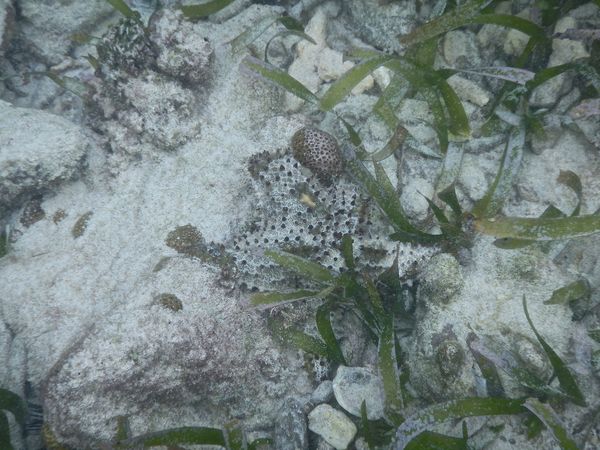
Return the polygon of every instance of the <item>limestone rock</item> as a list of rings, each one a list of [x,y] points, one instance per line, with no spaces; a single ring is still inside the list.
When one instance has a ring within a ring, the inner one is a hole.
[[[194,29],[194,25],[183,17],[182,12],[164,9],[154,19],[151,25],[151,38],[157,51],[156,60],[157,67],[163,72],[181,80],[196,83],[206,80],[209,74],[210,63],[213,58],[213,47],[201,33]]]
[[[442,253],[433,257],[425,267],[421,274],[421,286],[419,292],[419,296],[424,302],[436,304],[449,302],[453,296],[459,292],[463,285],[463,279],[458,261],[451,255],[447,253]]]
[[[15,13],[11,0],[0,0],[0,56],[2,56],[14,31],[14,27]]]
[[[399,49],[398,35],[406,34],[413,29],[417,21],[416,3],[409,1],[379,3],[368,0],[351,0],[343,2],[345,14],[353,28],[360,38],[369,44],[379,48],[390,50],[395,50]]]
[[[297,44],[297,57],[292,63],[288,69],[288,73],[299,81],[308,89],[312,92],[317,92],[320,83],[320,79],[316,65],[320,58],[320,54],[326,47],[325,37],[326,37],[327,14],[323,8],[317,8],[317,9],[305,28],[305,33],[313,38],[317,44],[315,45],[307,41],[302,41]],[[286,93],[286,106],[289,111],[295,111],[299,109],[304,102],[297,97],[289,93]]]
[[[401,198],[401,202],[408,216],[417,220],[424,220],[430,212],[429,205],[426,198],[432,198],[434,193],[434,187],[429,181],[416,177],[413,179],[409,180],[402,190]]]
[[[534,106],[545,107],[551,106],[558,101],[559,97],[571,89],[572,74],[564,73],[550,79],[535,89],[532,94],[530,104]],[[552,39],[552,53],[549,58],[548,67],[552,67],[568,63],[590,55],[587,51],[583,42],[569,39]],[[573,27],[577,24],[573,18],[565,17],[556,25],[556,29],[560,32]]]
[[[511,29],[506,33],[503,45],[503,49],[506,54],[513,56],[517,56],[521,54],[528,42],[529,36],[522,32],[515,29]],[[517,14],[517,16],[528,20],[532,20],[531,16],[532,12],[529,8],[525,8]]]
[[[108,2],[102,0],[49,2],[41,2],[36,0],[19,1],[20,13],[22,19],[20,33],[23,38],[42,59],[42,60],[51,65],[60,63],[71,48],[73,44],[70,37],[77,33],[85,33],[98,36],[97,26],[113,14],[117,14]]]
[[[489,101],[491,97],[491,94],[482,88],[476,83],[459,75],[453,75],[447,80],[450,85],[455,91],[461,100],[466,100],[478,106],[485,106]]]
[[[521,54],[525,47],[529,39],[529,36],[522,32],[518,30],[514,29],[510,29],[506,35],[503,46],[503,49],[506,54],[513,56],[517,56]]]
[[[149,143],[158,149],[170,151],[175,150],[200,132],[201,122],[192,116],[196,103],[196,99],[194,93],[177,82],[157,73],[149,72],[145,76],[135,77],[120,81],[109,87],[97,97],[98,104],[102,111],[105,120],[98,124],[112,139],[113,151],[134,154],[140,153],[142,145]]]
[[[457,30],[453,30],[446,33],[444,37],[443,48],[444,59],[450,67],[467,68],[478,67],[481,62],[475,36],[472,32]]]
[[[306,41],[299,42],[297,46],[297,56],[288,69],[288,73],[299,81],[312,92],[316,93],[323,82],[329,82],[337,79],[354,66],[353,62],[343,60],[343,54],[336,50],[329,48],[325,40],[329,10],[324,6],[318,8],[306,27],[305,32],[315,40],[316,45]],[[374,86],[374,78],[370,74],[352,89],[352,95],[359,95]],[[286,92],[286,104],[288,111],[296,111],[303,105],[304,101]]]
[[[327,404],[320,404],[309,413],[309,429],[323,438],[328,443],[338,450],[345,450],[357,433],[357,429],[353,422],[343,413]]]
[[[181,271],[181,264],[172,264],[156,274],[146,287],[130,295],[129,301],[138,304],[137,311],[116,309],[114,315],[110,315],[83,334],[56,365],[47,381],[44,396],[44,410],[60,440],[80,449],[87,442],[110,438],[116,415],[126,411],[136,434],[142,433],[161,411],[174,405],[183,410],[191,410],[198,404],[205,405],[197,412],[196,423],[226,423],[228,417],[255,416],[247,426],[270,425],[286,411],[283,404],[288,388],[280,383],[292,375],[279,370],[285,365],[284,358],[263,328],[257,315],[242,312],[234,299],[217,285],[218,270],[191,261],[181,262],[194,272]],[[150,293],[169,278],[187,277],[187,288],[197,285],[192,291],[182,291],[182,279],[171,287],[186,304],[186,315],[164,308],[152,301]],[[169,427],[179,426],[173,416]]]
[[[65,181],[77,177],[83,165],[90,142],[81,128],[58,116],[41,111],[14,107],[8,103],[0,101],[0,212],[14,206],[26,196],[45,192]]]
[[[321,382],[311,395],[311,401],[315,404],[326,403],[330,401],[333,397],[333,386],[331,380],[326,380]]]
[[[384,410],[385,398],[383,388],[383,384],[380,377],[367,368],[340,366],[333,381],[333,389],[336,400],[346,411],[358,417],[361,415],[360,410],[362,402],[365,401],[367,409],[368,418],[371,420],[376,420],[384,417]]]
[[[282,408],[281,412],[278,416],[276,423],[274,435],[274,446],[279,450],[308,450],[308,434],[306,414],[304,410],[298,401],[293,399],[289,399]]]

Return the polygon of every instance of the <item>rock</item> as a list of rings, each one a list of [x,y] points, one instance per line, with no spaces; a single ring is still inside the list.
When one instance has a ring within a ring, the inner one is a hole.
[[[0,101],[0,213],[15,206],[26,197],[46,192],[56,187],[65,181],[76,178],[84,165],[86,154],[91,144],[81,128],[62,118],[42,111],[14,107],[8,103]]]
[[[577,23],[576,21],[573,17],[567,16],[559,18],[555,25],[554,31],[555,35],[557,33],[563,33],[570,29],[574,29],[577,28]]]
[[[572,74],[564,73],[550,79],[535,89],[531,96],[530,104],[533,106],[544,107],[548,107],[553,105],[558,101],[560,96],[571,89]],[[584,57],[588,57],[589,55],[583,42],[567,39],[552,39],[552,52],[548,63],[548,67],[552,67],[568,63]]]
[[[315,404],[326,403],[330,401],[333,397],[333,385],[331,380],[326,380],[321,382],[311,395],[311,402]]]
[[[364,41],[378,48],[389,50],[396,50],[400,48],[398,36],[406,34],[414,28],[417,21],[416,3],[410,1],[394,2],[384,4],[367,0],[351,0],[344,2],[344,13],[356,34]]]
[[[357,429],[353,422],[343,413],[327,404],[320,404],[308,414],[309,423],[308,427],[313,432],[319,435],[328,443],[336,449],[341,450],[345,450],[357,433]]]
[[[451,255],[447,253],[441,253],[431,258],[422,271],[420,275],[421,282],[419,292],[419,298],[428,304],[435,304],[448,303],[460,290],[464,283],[459,264],[457,260]]]
[[[155,64],[155,52],[145,26],[134,18],[124,17],[106,31],[96,45],[97,57],[100,64],[100,71],[105,79],[126,79],[132,76],[139,76],[144,70]]]
[[[530,371],[536,375],[541,379],[549,379],[552,374],[552,367],[549,360],[540,345],[533,339],[521,334],[515,333],[511,335],[511,349],[517,354],[521,364]]]
[[[445,33],[443,44],[443,53],[445,61],[450,67],[461,68],[471,68],[480,66],[481,60],[477,46],[475,34],[471,32],[458,30],[453,30]]]
[[[504,42],[506,35],[509,30],[506,28],[498,25],[488,24],[484,24],[477,34],[477,40],[480,47],[484,52],[487,47],[493,46],[493,49]],[[495,14],[511,14],[511,1],[505,1],[497,4],[494,10]]]
[[[44,395],[44,409],[60,441],[81,449],[83,442],[110,438],[118,411],[128,411],[134,435],[147,431],[147,423],[151,423],[171,405],[176,405],[179,410],[198,409],[193,405],[204,404],[204,408],[196,412],[196,423],[226,423],[228,418],[239,416],[255,416],[246,426],[269,425],[287,416],[288,438],[305,442],[303,435],[303,415],[296,404],[282,404],[282,397],[288,392],[281,382],[285,378],[293,385],[297,383],[278,369],[288,363],[263,328],[257,315],[242,313],[234,298],[216,284],[219,271],[189,259],[173,263],[155,274],[145,287],[128,295],[128,302],[138,305],[136,313],[118,308],[101,323],[85,332],[63,356],[48,378]],[[170,290],[185,302],[185,315],[156,305],[150,294],[168,280]],[[180,425],[176,416],[169,420],[163,415],[161,421],[163,427]]]
[[[373,71],[372,75],[375,82],[382,91],[389,85],[393,76],[393,72],[387,68],[382,66]]]
[[[516,56],[520,55],[523,51],[529,39],[528,35],[518,30],[514,29],[510,29],[506,35],[503,46],[504,51],[507,55]]]
[[[282,409],[281,413],[278,417],[274,433],[274,444],[276,449],[285,450],[308,450],[308,432],[307,428],[306,415],[300,404],[295,399],[288,399]]]
[[[458,184],[462,193],[468,197],[472,202],[483,198],[488,190],[490,183],[486,177],[486,171],[482,170],[480,159],[470,154],[465,154],[463,158],[462,164],[458,179]],[[494,166],[490,167],[490,172],[498,169]]]
[[[591,363],[592,369],[594,373],[597,377],[600,377],[600,350],[594,350],[592,353],[591,359]]]
[[[316,65],[320,58],[321,53],[326,47],[325,37],[326,33],[327,16],[324,8],[317,8],[317,9],[305,28],[305,33],[312,37],[316,44],[315,45],[307,41],[300,41],[297,46],[297,57],[292,63],[288,69],[288,74],[300,81],[303,85],[313,93],[317,91],[320,84],[320,79]],[[290,93],[286,93],[286,106],[288,111],[296,111],[301,107],[304,101]]]
[[[334,450],[335,448],[322,438],[319,438],[318,441],[317,445],[315,450]]]
[[[11,0],[0,0],[0,56],[3,56],[5,50],[8,46],[14,31],[15,19],[15,11],[13,6]]]
[[[491,97],[491,94],[482,88],[476,83],[459,75],[452,75],[447,81],[461,99],[468,101],[478,106],[485,106],[489,101]]]
[[[511,28],[506,35],[503,44],[503,48],[504,52],[508,55],[515,56],[519,56],[525,48],[529,39],[529,36],[522,32]],[[523,18],[528,20],[532,20],[531,15],[531,10],[528,8],[526,8],[517,14],[518,17]]]
[[[340,406],[353,415],[359,417],[361,416],[360,410],[362,402],[366,402],[368,418],[371,420],[376,420],[384,417],[384,410],[385,398],[383,388],[383,384],[380,377],[367,368],[340,366],[333,381],[333,391],[336,399]]]
[[[74,34],[79,33],[94,35],[99,35],[97,27],[107,18],[117,14],[107,1],[99,0],[93,0],[82,2],[73,1],[61,2],[40,2],[36,0],[19,1],[20,17],[20,36],[45,63],[52,65],[60,63],[69,52],[73,45],[71,38]]]
[[[105,119],[97,125],[111,137],[114,151],[119,153],[140,154],[144,144],[151,144],[159,150],[171,151],[181,146],[200,132],[201,123],[192,113],[197,104],[194,93],[177,82],[157,73],[149,72],[144,76],[131,77],[123,81],[119,81],[96,97]]]
[[[21,337],[15,335],[14,331],[10,329],[4,321],[0,318],[0,388],[6,389],[17,395],[22,399],[25,399],[25,385],[26,367],[25,363],[26,359],[26,350]],[[15,449],[19,450],[29,448],[24,441],[24,437],[20,425],[16,422],[11,414],[6,414],[10,432],[10,441]]]
[[[529,154],[525,152],[523,165],[516,184],[519,193],[525,194],[526,198],[520,202],[520,209],[510,210],[508,205],[504,208],[507,215],[538,215],[542,213],[546,205],[554,205],[569,215],[577,203],[577,197],[573,190],[561,183],[556,183],[561,171],[570,170],[578,175],[583,186],[593,190],[592,186],[598,186],[598,179],[597,174],[600,169],[600,154],[578,134],[566,130],[562,128],[555,144],[551,147],[544,147],[543,152],[538,155]],[[587,213],[591,213],[599,206],[597,202],[590,204]]]
[[[325,5],[318,8],[306,27],[304,31],[315,40],[316,45],[306,41],[300,41],[297,46],[297,56],[288,69],[288,73],[299,81],[313,93],[317,92],[322,82],[329,82],[337,79],[354,66],[353,62],[343,60],[343,53],[328,47],[326,41],[326,30],[329,12]],[[374,86],[373,76],[369,75],[352,89],[352,95],[358,95]],[[304,101],[289,93],[286,93],[286,105],[288,111],[296,111],[303,105]]]
[[[465,362],[465,352],[460,343],[451,339],[447,339],[435,347],[435,357],[439,372],[445,380],[449,380],[457,378],[460,374]]]
[[[563,131],[560,124],[556,124],[556,126],[544,126],[542,134],[532,133],[531,138],[531,150],[537,154],[541,154],[545,149],[552,148],[555,146]]]
[[[162,72],[180,80],[195,83],[204,82],[208,78],[210,65],[213,55],[213,49],[209,41],[198,32],[190,21],[185,19],[180,11],[163,9],[153,20],[150,26],[150,38],[157,50],[156,59],[157,66]]]
[[[413,179],[409,180],[402,190],[401,198],[401,202],[408,216],[418,221],[426,219],[430,211],[428,202],[426,198],[432,198],[434,193],[434,187],[429,181],[416,177]]]
[[[509,251],[496,248],[489,239],[477,239],[471,251],[472,258],[461,269],[462,287],[449,303],[441,305],[437,304],[418,304],[416,338],[406,349],[411,369],[411,384],[419,394],[438,402],[444,399],[455,399],[475,395],[477,383],[475,374],[471,369],[476,363],[466,344],[469,334],[473,332],[481,337],[489,336],[502,347],[515,352],[522,350],[528,354],[526,364],[532,368],[544,370],[531,347],[515,336],[523,336],[535,340],[520,304],[524,294],[527,299],[528,309],[538,331],[561,357],[566,353],[574,326],[568,308],[554,307],[552,313],[547,312],[548,305],[542,303],[552,295],[553,290],[568,284],[570,280],[560,268],[544,259],[540,260],[537,252],[532,249],[516,251]],[[514,397],[522,395],[523,389],[513,382],[507,383],[502,379],[507,396]],[[455,358],[443,348],[450,345],[458,351],[451,353],[463,355]],[[442,256],[446,259],[453,258],[449,255],[440,255],[431,259]],[[457,364],[448,364],[452,360]]]
[[[561,267],[566,271],[579,274],[590,282],[591,286],[597,287],[600,286],[600,235],[597,234],[575,240],[569,241],[567,244],[554,259],[555,263]]]
[[[317,70],[321,80],[326,82],[334,80],[340,77],[345,71],[354,66],[354,64],[350,61],[343,62],[343,53],[331,49],[325,46],[320,54]]]
[[[598,18],[598,10],[597,5],[593,2],[587,2],[576,8],[572,9],[569,13],[569,15],[577,20],[584,22],[596,19],[597,22]]]

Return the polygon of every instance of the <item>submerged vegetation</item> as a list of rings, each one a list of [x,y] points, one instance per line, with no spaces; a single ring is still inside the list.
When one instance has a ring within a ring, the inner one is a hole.
[[[441,2],[437,9],[438,16],[406,35],[397,37],[404,51],[393,54],[358,48],[351,49],[347,56],[358,63],[330,85],[326,92],[319,97],[282,69],[268,63],[268,45],[276,38],[290,33],[314,43],[298,22],[290,18],[267,18],[258,26],[241,34],[231,45],[237,52],[277,22],[286,27],[269,41],[262,60],[248,55],[242,62],[245,69],[313,105],[324,114],[331,114],[343,124],[352,147],[345,150],[343,163],[339,159],[336,140],[326,133],[324,143],[335,151],[334,172],[345,171],[377,205],[392,229],[389,240],[440,247],[453,253],[470,246],[477,233],[494,237],[499,248],[513,249],[548,241],[573,238],[600,232],[600,214],[581,215],[582,183],[574,172],[563,172],[557,181],[573,190],[579,199],[576,209],[568,214],[551,205],[540,217],[502,217],[501,210],[510,195],[531,133],[543,133],[544,110],[535,110],[528,104],[535,88],[567,71],[575,71],[585,85],[586,96],[597,99],[600,91],[600,68],[597,44],[589,58],[543,70],[538,63],[550,54],[551,29],[559,17],[582,2],[547,2],[542,4],[542,23],[493,12],[494,1],[473,0],[458,4]],[[334,367],[348,363],[336,335],[331,313],[339,309],[358,316],[377,350],[377,363],[385,394],[385,420],[370,421],[363,402],[358,430],[371,450],[383,444],[396,449],[448,448],[468,449],[469,431],[464,420],[462,437],[445,436],[430,429],[448,420],[490,415],[522,415],[531,438],[546,428],[562,449],[578,448],[558,418],[556,412],[566,401],[585,408],[586,399],[569,368],[536,329],[523,296],[523,312],[554,373],[545,378],[520,363],[517,356],[500,355],[488,339],[472,333],[467,344],[486,382],[487,397],[471,397],[423,407],[416,414],[407,415],[408,407],[418,401],[405,389],[411,374],[399,342],[398,319],[411,315],[399,300],[406,288],[399,276],[397,263],[374,278],[360,270],[353,251],[353,236],[346,234],[338,242],[346,268],[340,274],[306,257],[279,250],[264,250],[264,257],[306,281],[308,288],[254,293],[251,299],[252,306],[269,307],[307,299],[318,299],[322,302],[315,312],[318,337],[270,318],[270,330],[281,340],[330,362]],[[427,155],[444,159],[444,172],[440,174],[439,191],[427,201],[436,221],[437,233],[413,226],[382,163],[413,138],[395,113],[402,99],[409,94],[424,99],[430,108],[438,149],[422,149]],[[463,25],[494,24],[517,30],[528,36],[528,42],[511,67],[488,67],[465,69],[433,68],[439,37]],[[465,145],[474,135],[483,136],[493,133],[505,133],[506,142],[498,171],[485,196],[466,212],[454,189]],[[391,137],[382,149],[368,154],[357,131],[334,110],[345,99],[356,85],[381,66],[391,70],[393,77],[373,107],[373,113],[386,125]],[[135,437],[120,433],[115,449],[142,446],[208,443],[232,449],[257,448],[263,441],[247,444],[240,429],[227,427],[223,430],[208,428],[181,428]],[[459,71],[500,80],[502,84],[498,94],[487,109],[487,119],[480,129],[473,130],[462,103],[447,79]],[[548,303],[568,303],[590,294],[587,281],[581,280],[556,291]],[[182,6],[182,11],[190,20],[208,16],[232,1],[213,1],[198,5]],[[322,160],[301,161],[312,153],[297,134],[293,144],[301,162],[320,175]],[[508,398],[498,372],[502,371],[528,394],[518,398]],[[135,19],[136,15],[121,1],[110,1],[124,16]],[[459,347],[457,351],[449,350],[438,358],[464,357]],[[323,174],[323,182],[332,182],[328,172]]]
[[[440,243],[465,244],[465,228],[498,238],[497,246],[527,245],[532,242],[578,237],[600,231],[600,215],[579,216],[579,206],[570,217],[554,207],[540,218],[502,218],[497,216],[509,195],[520,166],[528,132],[540,132],[541,113],[534,115],[529,111],[528,100],[535,88],[567,70],[578,71],[589,86],[593,97],[598,97],[600,85],[600,66],[594,55],[574,63],[533,72],[521,67],[532,58],[533,51],[548,53],[550,40],[540,26],[521,18],[487,13],[490,2],[473,0],[450,11],[399,40],[407,47],[403,55],[388,55],[369,50],[354,49],[349,56],[359,58],[359,63],[334,82],[320,98],[283,70],[252,57],[247,57],[243,64],[262,78],[281,87],[325,112],[329,112],[349,95],[353,88],[381,65],[393,71],[394,77],[388,87],[381,94],[372,111],[390,128],[392,136],[385,148],[373,154],[365,153],[359,134],[344,119],[336,115],[346,128],[356,156],[346,160],[346,171],[362,185],[388,218],[395,231],[391,239],[422,244]],[[454,191],[454,179],[447,180],[446,173],[439,176],[447,183],[443,190],[437,193],[437,199],[449,208],[450,216],[431,199],[427,199],[438,222],[442,234],[429,234],[411,225],[399,202],[399,198],[380,162],[402,146],[407,133],[393,110],[400,100],[394,91],[402,84],[406,84],[425,99],[433,114],[440,152],[446,160],[446,168],[462,157],[462,145],[473,133],[461,101],[446,79],[458,70],[432,68],[439,35],[464,24],[493,23],[519,30],[530,36],[529,43],[514,67],[471,69],[470,73],[496,77],[506,81],[494,103],[487,122],[477,134],[485,134],[491,128],[504,130],[508,137],[498,173],[487,193],[469,213],[463,211]],[[559,181],[573,188],[581,196],[581,184],[576,174],[571,173]],[[373,165],[374,177],[361,161]]]
[[[24,429],[27,413],[26,405],[20,397],[13,392],[6,389],[0,388],[0,447],[7,450],[12,450],[9,419],[8,420],[7,412],[11,414],[22,431]]]
[[[317,110],[340,121],[347,133],[338,141],[352,143],[341,153],[334,137],[311,127],[294,136],[295,157],[327,184],[344,171],[378,207],[390,228],[389,240],[439,248],[455,254],[471,246],[477,234],[495,237],[494,245],[507,250],[600,233],[600,213],[581,215],[582,184],[576,173],[564,171],[556,181],[574,191],[578,204],[570,214],[550,205],[540,217],[504,217],[501,210],[509,198],[531,135],[543,132],[544,111],[529,106],[534,89],[569,70],[580,78],[586,98],[597,99],[600,93],[600,47],[596,41],[589,58],[542,70],[540,60],[546,60],[551,48],[551,30],[560,16],[584,2],[540,1],[541,23],[492,12],[497,1],[472,0],[464,2],[438,1],[437,16],[407,35],[397,37],[404,51],[393,54],[354,47],[347,55],[358,63],[337,80],[320,97],[268,60],[268,45],[276,38],[292,34],[313,43],[299,22],[289,17],[269,18],[230,43],[238,51],[276,23],[285,27],[268,41],[263,59],[248,55],[242,62],[245,69],[311,104]],[[268,308],[307,299],[319,299],[315,317],[316,336],[286,325],[273,316],[267,320],[275,337],[312,355],[324,358],[335,367],[348,364],[351,355],[345,355],[336,335],[332,312],[343,311],[359,318],[372,345],[377,348],[377,365],[385,396],[385,419],[371,421],[364,401],[358,421],[360,435],[371,450],[383,445],[396,449],[469,449],[468,423],[463,420],[460,438],[430,431],[443,422],[477,416],[520,414],[531,438],[549,431],[562,449],[577,449],[575,442],[556,415],[568,403],[587,408],[587,400],[572,371],[536,328],[523,295],[522,309],[528,323],[553,373],[544,377],[519,362],[518,355],[501,354],[486,337],[472,333],[467,346],[484,377],[486,396],[464,398],[431,405],[422,404],[407,387],[411,372],[400,344],[399,320],[414,320],[413,313],[402,300],[411,290],[399,274],[398,261],[375,276],[362,270],[354,250],[354,236],[345,233],[337,242],[345,268],[338,272],[305,256],[282,250],[264,250],[264,257],[307,283],[302,288],[257,292],[250,297],[252,306]],[[413,224],[401,203],[399,194],[382,163],[413,139],[396,114],[402,99],[412,96],[425,100],[431,112],[438,148],[418,146],[421,152],[444,161],[436,194],[426,199],[437,224],[427,230]],[[466,69],[433,68],[439,37],[459,27],[492,23],[517,30],[528,36],[527,45],[510,67],[486,67]],[[248,450],[270,445],[268,439],[260,438],[250,442],[236,422],[222,428],[180,427],[132,437],[125,418],[119,418],[118,432],[106,448],[122,449],[200,444],[221,446],[229,450]],[[465,144],[475,135],[483,136],[502,132],[507,137],[498,171],[486,193],[469,211],[463,207],[455,188]],[[357,131],[335,109],[363,79],[382,66],[393,73],[389,86],[382,90],[372,112],[386,126],[391,138],[379,151],[367,152]],[[462,103],[447,79],[460,71],[501,80],[501,89],[486,111],[486,122],[474,130]],[[194,226],[185,224],[169,233],[165,243],[177,253],[224,265],[231,263],[223,249],[210,246]],[[18,424],[23,427],[26,413],[21,400],[14,394],[0,388],[0,447],[11,449],[6,410],[12,413]],[[555,291],[546,304],[571,304],[590,296],[590,283],[583,278]],[[196,20],[215,13],[231,4],[233,0],[217,0],[179,7],[186,18]],[[106,0],[130,22],[144,30],[139,15],[122,0]],[[452,349],[450,343],[438,356],[451,378],[453,359],[465,357],[460,348]],[[84,96],[87,89],[74,81],[47,73],[58,85]],[[184,306],[174,294],[161,294],[156,301],[176,313]],[[71,231],[74,238],[82,237],[93,214],[88,211],[77,220]],[[513,399],[506,394],[500,371],[527,394]],[[313,154],[305,141],[312,136],[324,146],[327,154]],[[88,57],[93,66],[110,63],[110,56],[99,51],[100,60]],[[600,330],[590,330],[590,337],[600,342]],[[0,234],[0,257],[5,253],[4,237]],[[313,200],[309,195],[304,201],[310,205]]]
[[[353,148],[345,152],[344,170],[374,200],[393,229],[391,240],[423,245],[436,245],[454,253],[470,245],[477,233],[494,237],[496,247],[512,249],[549,241],[569,239],[600,232],[600,214],[581,215],[582,187],[579,177],[574,172],[562,172],[557,181],[573,190],[578,198],[577,208],[568,214],[551,205],[540,217],[503,217],[501,212],[512,191],[530,135],[544,132],[542,122],[547,111],[533,109],[529,104],[534,89],[566,71],[574,71],[582,82],[587,96],[596,100],[600,93],[600,68],[597,43],[590,57],[552,68],[540,69],[540,63],[550,52],[552,29],[557,19],[583,2],[547,2],[538,6],[542,9],[542,24],[537,24],[523,18],[493,13],[494,1],[473,0],[454,6],[454,2],[441,2],[447,11],[399,39],[404,52],[391,55],[364,49],[352,49],[347,56],[359,61],[319,97],[282,69],[251,56],[246,57],[242,64],[260,78],[281,87],[326,114],[333,114],[344,126]],[[317,337],[270,319],[273,333],[308,353],[325,357],[335,365],[346,365],[346,359],[333,331],[331,312],[337,309],[348,311],[360,318],[378,351],[378,367],[385,391],[385,421],[369,422],[364,402],[359,434],[372,450],[379,445],[392,445],[394,449],[444,448],[469,449],[467,424],[463,421],[463,436],[458,438],[431,432],[431,428],[448,420],[473,416],[522,414],[531,438],[546,428],[562,449],[578,448],[558,418],[555,406],[569,402],[584,408],[588,404],[571,371],[535,328],[523,296],[523,312],[553,371],[551,378],[542,377],[520,364],[517,355],[508,362],[484,340],[472,333],[469,348],[486,381],[488,397],[462,399],[430,406],[409,417],[405,416],[406,406],[414,401],[403,388],[410,376],[410,368],[404,363],[396,329],[397,319],[409,313],[399,308],[397,293],[403,288],[395,266],[373,279],[357,270],[352,250],[352,236],[346,234],[339,242],[347,269],[336,274],[317,263],[286,252],[266,250],[265,255],[279,265],[307,279],[317,289],[307,290],[259,292],[253,295],[251,301],[254,306],[277,305],[305,299],[321,299],[316,315]],[[409,134],[395,113],[400,100],[411,93],[425,100],[432,112],[439,149],[427,152],[444,159],[445,173],[440,174],[442,190],[427,201],[437,222],[437,234],[412,225],[400,202],[399,197],[381,162],[402,147]],[[473,24],[496,24],[526,33],[529,41],[511,67],[487,67],[464,70],[432,67],[438,39],[450,30]],[[474,135],[484,136],[493,132],[506,134],[506,144],[496,176],[485,195],[468,211],[464,210],[455,191],[456,161],[461,161],[465,143]],[[390,84],[381,93],[372,111],[388,127],[391,137],[387,145],[379,151],[367,154],[357,131],[334,110],[365,77],[383,65],[394,73]],[[487,119],[481,129],[473,130],[459,97],[446,80],[460,71],[501,80],[501,88],[487,111]],[[548,304],[572,302],[589,294],[588,281],[580,280],[555,292]],[[528,393],[526,397],[508,398],[500,380],[499,369]]]

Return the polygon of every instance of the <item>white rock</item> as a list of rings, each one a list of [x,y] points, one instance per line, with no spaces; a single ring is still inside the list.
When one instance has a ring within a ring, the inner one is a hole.
[[[446,304],[459,292],[463,285],[463,279],[459,264],[455,257],[448,253],[441,253],[432,257],[425,265],[420,274],[419,296],[426,304]]]
[[[374,83],[374,78],[370,75],[369,75],[362,80],[352,89],[351,94],[356,96],[361,94],[367,91],[373,87],[375,82]]]
[[[99,28],[108,17],[117,14],[107,2],[100,0],[92,0],[81,2],[41,2],[37,0],[24,0],[19,2],[19,11],[22,18],[21,25],[21,32],[25,42],[32,46],[33,50],[40,55],[43,61],[53,64],[59,63],[66,54],[73,44],[70,37],[78,32],[93,35],[99,35],[103,33]]]
[[[373,71],[372,75],[379,88],[383,91],[388,86],[391,81],[393,74],[391,70],[387,68],[382,66]]]
[[[558,100],[560,96],[570,89],[571,85],[572,74],[564,73],[550,79],[535,89],[532,94],[530,104],[534,106],[547,107],[551,106]],[[548,67],[553,67],[574,61],[580,58],[588,57],[589,55],[583,42],[567,39],[553,39],[552,44],[553,51],[549,58]]]
[[[213,56],[213,48],[209,41],[196,29],[194,24],[185,18],[181,12],[164,9],[154,17],[150,31],[150,37],[157,48],[156,63],[162,72],[169,74],[175,78],[194,83],[206,80],[209,72],[209,66]]]
[[[79,171],[82,167],[90,144],[82,129],[61,117],[38,110],[14,107],[8,103],[0,101],[0,209],[9,207],[25,195],[33,194],[45,191],[79,175]]]
[[[342,412],[333,408],[327,404],[320,404],[308,414],[309,422],[309,429],[320,436],[328,443],[336,449],[341,450],[345,450],[357,433],[357,429],[353,422]]]
[[[404,187],[401,194],[401,202],[408,216],[413,218],[416,220],[422,220],[426,218],[429,213],[429,206],[425,197],[432,198],[434,193],[433,185],[428,181],[422,178],[411,178]]]
[[[319,385],[311,395],[311,401],[315,404],[325,403],[330,401],[333,396],[333,386],[331,380],[325,380],[319,384]]]
[[[447,64],[452,67],[478,67],[480,59],[479,52],[475,40],[475,35],[470,32],[458,30],[453,30],[445,33],[443,44],[443,52],[444,58]]]
[[[495,46],[499,44],[501,45],[509,29],[498,25],[488,24],[484,24],[477,34],[477,40],[481,48],[485,48],[491,45]],[[496,14],[511,14],[511,1],[505,1],[499,3],[494,10]]]
[[[321,80],[326,82],[336,80],[341,77],[344,73],[353,68],[355,64],[351,61],[344,61],[344,55],[341,53],[328,47],[324,47],[319,56],[319,59],[317,65],[317,71]],[[368,75],[352,89],[352,95],[359,95],[373,87],[374,81],[372,75]]]
[[[523,51],[529,39],[528,35],[518,30],[514,29],[510,29],[507,34],[503,45],[503,49],[505,53],[512,56],[516,56],[520,55]]]
[[[313,16],[305,28],[305,32],[314,39],[317,45],[305,40],[300,41],[297,45],[297,57],[292,63],[288,69],[288,74],[298,80],[308,89],[313,93],[317,92],[321,81],[317,67],[322,52],[326,45],[325,41],[326,33],[327,16],[323,8],[318,8]],[[303,100],[290,93],[286,92],[285,101],[287,111],[297,111],[304,104]]]
[[[503,49],[505,53],[509,55],[516,56],[520,55],[524,49],[529,39],[529,36],[522,32],[511,28],[506,35],[503,45]],[[530,20],[531,12],[529,8],[526,8],[517,14],[518,17],[525,19]],[[506,12],[509,14],[511,12]]]
[[[336,400],[345,410],[355,416],[360,417],[360,410],[362,402],[365,401],[367,409],[368,417],[372,421],[383,417],[384,411],[385,398],[383,388],[383,384],[380,377],[367,368],[340,366],[333,381],[333,389]]]
[[[320,79],[313,59],[309,60],[306,58],[301,58],[299,57],[293,61],[288,70],[288,74],[299,81],[301,83],[311,92],[316,93],[320,84]],[[305,101],[287,91],[285,95],[286,110],[291,112],[296,111],[304,104]]]
[[[319,55],[317,71],[321,80],[327,82],[337,79],[345,72],[355,65],[350,61],[343,62],[343,53],[326,47],[322,49]]]
[[[478,106],[484,106],[490,101],[490,93],[471,80],[464,78],[459,75],[455,74],[447,80],[450,85],[461,99],[468,101]]]
[[[489,185],[485,172],[481,170],[481,167],[478,163],[478,158],[471,156],[473,155],[466,154],[463,159],[462,165],[458,179],[459,184],[465,194],[473,201],[483,198],[488,189]]]
[[[556,22],[554,30],[555,33],[563,33],[567,31],[569,29],[573,29],[577,27],[577,22],[573,17],[569,16],[566,16],[561,18]]]
[[[317,47],[321,48],[326,45],[326,32],[328,17],[324,8],[321,7],[316,9],[314,14],[308,23],[305,28],[305,33],[312,37],[317,44]],[[306,50],[312,52],[314,49],[314,45],[307,41],[303,40],[298,43],[298,52],[301,57]]]

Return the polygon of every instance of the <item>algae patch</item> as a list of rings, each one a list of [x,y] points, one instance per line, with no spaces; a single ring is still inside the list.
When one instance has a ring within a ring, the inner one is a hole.
[[[168,293],[163,293],[158,296],[156,300],[159,305],[166,309],[168,309],[174,312],[180,311],[183,307],[183,303],[176,295]]]

